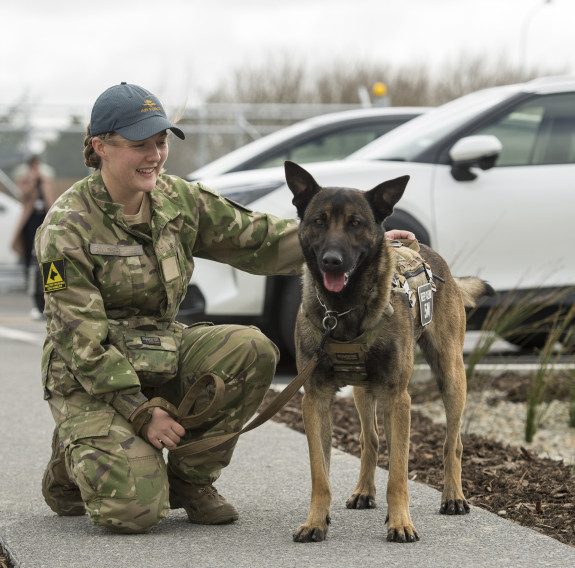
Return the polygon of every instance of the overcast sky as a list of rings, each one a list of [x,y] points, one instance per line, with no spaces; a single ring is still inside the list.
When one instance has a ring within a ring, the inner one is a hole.
[[[166,106],[196,103],[232,70],[244,64],[253,65],[288,53],[298,60],[318,62],[344,58],[351,60],[381,60],[397,64],[419,62],[437,65],[458,59],[462,53],[485,56],[487,63],[502,56],[516,62],[566,68],[575,75],[575,0],[331,0],[97,0],[90,2],[75,0],[2,0],[2,16],[0,82],[0,105],[28,98],[29,102],[91,105],[97,96],[109,86],[125,81],[142,85],[160,97]]]

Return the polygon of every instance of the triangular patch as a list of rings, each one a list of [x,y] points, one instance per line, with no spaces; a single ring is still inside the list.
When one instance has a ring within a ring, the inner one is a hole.
[[[67,287],[65,275],[64,262],[63,258],[44,262],[41,265],[44,289],[44,293],[48,293],[64,289]]]

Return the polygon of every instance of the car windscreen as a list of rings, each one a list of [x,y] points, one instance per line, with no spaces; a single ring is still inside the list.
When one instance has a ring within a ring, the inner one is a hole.
[[[443,105],[400,126],[350,155],[345,159],[405,161],[417,161],[418,156],[438,140],[484,111],[504,100],[516,92],[516,88],[499,87],[483,90],[466,95]]]

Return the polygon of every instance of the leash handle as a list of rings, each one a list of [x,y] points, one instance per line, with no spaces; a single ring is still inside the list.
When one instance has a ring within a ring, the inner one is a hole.
[[[213,374],[205,374],[195,381],[191,388],[187,392],[177,410],[178,420],[183,427],[187,429],[201,424],[218,409],[220,408],[223,403],[225,392],[225,384],[222,378]],[[210,382],[214,382],[216,389],[214,396],[208,406],[202,411],[193,415],[188,415],[190,409],[193,404],[200,393]]]
[[[156,397],[141,405],[132,419],[132,423],[136,432],[145,438],[147,429],[153,408],[158,407],[169,413],[171,417],[182,425],[186,429],[200,425],[219,408],[223,404],[225,392],[225,384],[222,378],[213,374],[205,374],[196,380],[186,393],[178,408],[168,401],[160,397]],[[212,381],[215,385],[215,393],[209,405],[202,411],[196,414],[188,415],[190,409],[200,393]]]
[[[279,395],[255,418],[240,431],[233,433],[217,436],[200,440],[183,445],[170,450],[171,455],[186,456],[197,454],[223,445],[236,439],[241,435],[252,430],[266,422],[276,414],[294,395],[307,381],[313,372],[317,364],[319,357],[319,352],[316,352],[305,367]]]

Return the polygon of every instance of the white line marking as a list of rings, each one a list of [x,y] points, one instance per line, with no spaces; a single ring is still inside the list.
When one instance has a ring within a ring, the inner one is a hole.
[[[13,340],[42,346],[44,343],[44,336],[1,326],[0,327],[0,337]]]

